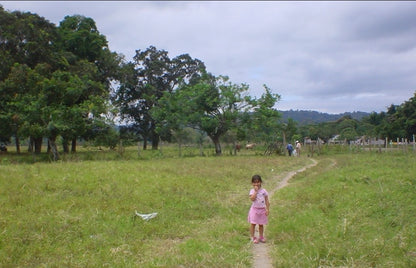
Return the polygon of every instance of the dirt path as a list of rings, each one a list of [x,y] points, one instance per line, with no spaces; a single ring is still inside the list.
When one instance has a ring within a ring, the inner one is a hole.
[[[272,261],[269,254],[269,247],[267,243],[260,243],[258,244],[253,244],[252,251],[254,259],[253,262],[253,268],[273,268]],[[269,192],[269,198],[278,190],[288,185],[288,181],[295,175],[304,171],[318,164],[317,160],[311,159],[313,163],[309,165],[298,170],[289,172],[281,181],[276,188]],[[258,236],[258,228],[256,228],[256,236]],[[273,180],[279,177],[274,177]],[[265,230],[266,233],[266,227]]]

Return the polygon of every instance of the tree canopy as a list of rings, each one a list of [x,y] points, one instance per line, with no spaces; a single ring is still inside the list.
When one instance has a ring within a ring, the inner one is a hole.
[[[125,135],[125,128],[136,134],[137,139],[143,140],[143,148],[147,149],[147,142],[151,142],[153,149],[157,149],[160,140],[170,141],[172,137],[177,141],[185,140],[191,128],[210,138],[218,156],[222,153],[221,140],[235,143],[243,140],[268,143],[303,138],[328,140],[335,135],[345,140],[352,141],[364,135],[393,140],[400,138],[412,139],[416,131],[416,94],[402,104],[389,106],[386,112],[373,113],[359,120],[347,115],[337,120],[299,126],[297,121],[290,119],[285,124],[276,106],[281,97],[264,84],[264,92],[259,99],[249,96],[249,85],[232,83],[226,75],[215,76],[208,72],[203,62],[186,54],[170,57],[168,51],[151,46],[144,50],[138,49],[132,60],[128,61],[120,54],[109,50],[106,37],[100,33],[94,20],[81,15],[66,16],[57,26],[37,14],[17,11],[9,12],[0,7],[0,116],[0,142],[9,142],[14,138],[17,152],[20,152],[20,139],[29,139],[29,149],[36,153],[40,152],[43,138],[47,138],[54,159],[60,159],[56,142],[59,137],[65,152],[69,152],[69,142],[73,145],[71,151],[75,152],[77,138],[94,139],[99,143],[106,143],[113,148],[116,144],[115,140]],[[121,117],[123,133],[116,133],[114,117]],[[107,115],[114,111],[111,120]]]
[[[20,152],[19,142],[21,137],[30,137],[36,150],[39,154],[43,137],[47,137],[55,160],[60,158],[56,146],[56,137],[62,136],[64,141],[71,140],[75,142],[76,138],[88,132],[88,128],[92,128],[94,120],[99,120],[107,111],[110,81],[117,77],[120,58],[117,54],[108,51],[106,38],[98,33],[94,20],[79,15],[66,17],[58,27],[39,16],[28,12],[24,13],[16,11],[10,13],[1,8],[0,30],[0,58],[4,60],[0,73],[0,94],[2,98],[0,102],[0,109],[1,136],[3,140],[8,140],[13,135],[16,141],[17,152]]]
[[[153,149],[157,149],[160,138],[160,133],[156,131],[157,125],[151,113],[151,109],[156,109],[161,108],[159,101],[165,93],[171,93],[180,85],[191,83],[200,77],[202,73],[205,69],[205,65],[198,59],[193,59],[187,54],[180,55],[172,59],[168,56],[168,52],[164,50],[158,50],[155,46],[151,46],[143,51],[137,50],[134,58],[134,62],[130,62],[124,65],[119,89],[115,94],[113,99],[115,104],[120,107],[121,117],[131,123],[142,137],[144,141],[143,147],[146,149],[148,140],[151,140]]]

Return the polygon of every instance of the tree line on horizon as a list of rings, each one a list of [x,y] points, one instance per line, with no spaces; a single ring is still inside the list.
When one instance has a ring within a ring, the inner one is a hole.
[[[84,139],[114,148],[120,139],[143,140],[143,149],[147,149],[147,142],[151,144],[152,149],[157,149],[161,140],[181,143],[186,135],[186,129],[193,129],[201,138],[207,135],[214,145],[216,154],[221,155],[221,140],[226,138],[236,143],[240,141],[273,142],[283,139],[318,136],[322,138],[333,135],[336,130],[349,139],[364,132],[369,135],[387,137],[408,137],[415,132],[416,105],[415,96],[400,106],[392,105],[386,113],[373,113],[359,121],[346,117],[331,124],[325,123],[300,126],[293,119],[283,122],[281,113],[274,108],[281,97],[264,84],[264,94],[259,98],[249,96],[249,85],[232,83],[226,75],[213,76],[202,61],[185,54],[171,58],[167,51],[151,46],[144,50],[138,49],[132,60],[126,60],[123,55],[109,50],[106,37],[99,32],[93,19],[80,15],[66,16],[57,26],[39,15],[30,12],[6,11],[0,5],[0,97],[0,138],[2,142],[9,143],[15,141],[16,151],[20,152],[21,140],[29,140],[29,151],[40,154],[43,139],[48,139],[48,147],[55,160],[59,159],[58,141],[62,143],[64,153],[76,151],[77,140]],[[115,127],[118,118],[123,122],[120,128]]]

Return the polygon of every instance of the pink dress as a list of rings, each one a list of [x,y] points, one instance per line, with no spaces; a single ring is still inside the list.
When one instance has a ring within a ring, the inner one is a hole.
[[[261,188],[258,191],[256,200],[253,201],[248,214],[248,222],[252,224],[255,224],[264,225],[268,223],[268,217],[266,214],[266,204],[265,197],[268,196],[268,192],[265,189]],[[250,189],[250,196],[254,193],[254,189]]]

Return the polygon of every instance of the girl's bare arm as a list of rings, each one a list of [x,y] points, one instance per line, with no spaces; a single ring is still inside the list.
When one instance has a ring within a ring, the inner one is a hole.
[[[270,214],[269,213],[269,209],[270,205],[268,196],[265,196],[266,208],[266,215]]]

